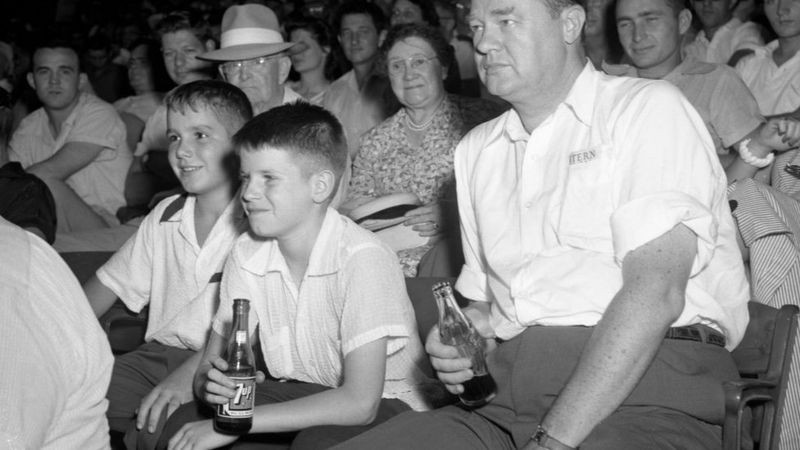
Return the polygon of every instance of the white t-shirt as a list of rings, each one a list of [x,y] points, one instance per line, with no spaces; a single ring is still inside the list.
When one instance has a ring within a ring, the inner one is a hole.
[[[109,449],[106,393],[111,378],[113,358],[107,338],[94,315],[76,278],[55,251],[42,240],[0,218],[0,308],[3,312],[0,316],[0,405],[0,449]]]
[[[149,304],[148,324],[145,338],[148,342],[152,340],[177,348],[199,350],[205,345],[218,300],[221,273],[225,260],[236,237],[245,229],[246,225],[238,200],[232,200],[213,227],[201,248],[197,243],[194,218],[195,196],[185,194],[167,198],[158,204],[146,217],[135,234],[97,272],[98,279],[121,299],[130,310],[137,312]]]
[[[459,145],[454,159],[465,263],[455,288],[472,300],[492,302],[490,321],[499,337],[509,340],[531,325],[562,326],[595,326],[622,285],[621,262],[627,253],[656,238],[682,223],[697,235],[697,253],[686,292],[685,308],[673,326],[703,323],[725,332],[728,348],[736,347],[746,329],[749,289],[735,235],[736,231],[726,197],[726,179],[703,121],[679,91],[668,82],[606,76],[587,64],[566,98],[546,120],[528,135],[514,109],[472,130]]]

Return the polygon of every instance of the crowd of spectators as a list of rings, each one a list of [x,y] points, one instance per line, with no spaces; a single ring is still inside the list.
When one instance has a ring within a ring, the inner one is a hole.
[[[150,314],[145,346],[116,361],[107,397],[111,435],[155,447],[174,434],[174,440],[208,437],[208,425],[192,415],[200,376],[225,385],[219,364],[207,358],[220,354],[226,311],[212,315],[220,297],[261,293],[235,291],[246,284],[230,251],[263,256],[268,250],[296,284],[264,285],[300,299],[308,296],[308,271],[321,270],[314,235],[299,244],[294,231],[308,225],[327,240],[334,232],[381,250],[374,282],[422,276],[460,277],[457,287],[496,304],[490,312],[501,345],[528,333],[532,326],[597,327],[616,292],[630,285],[607,246],[629,244],[632,257],[649,263],[636,268],[652,276],[648,248],[673,249],[688,274],[694,254],[714,259],[733,282],[721,303],[730,302],[731,317],[712,317],[708,322],[722,335],[721,362],[743,332],[747,283],[760,283],[760,259],[748,260],[752,246],[736,218],[752,206],[726,207],[728,198],[752,188],[774,200],[769,209],[800,230],[800,217],[772,207],[800,202],[800,2],[779,0],[542,0],[552,15],[542,23],[564,25],[549,35],[515,19],[487,24],[485,17],[514,16],[513,8],[487,9],[488,0],[476,0],[472,17],[468,0],[403,0],[50,1],[46,11],[20,7],[0,19],[0,184],[0,232],[17,233],[5,219],[44,238],[58,251],[101,250],[116,253],[83,288],[98,318],[120,299],[129,310]],[[648,234],[633,229],[633,215],[618,218],[619,205],[675,208],[666,193],[683,189],[710,204],[722,234],[693,228],[686,217]],[[414,196],[414,205],[403,205],[401,225],[417,239],[412,245],[356,219],[355,210],[399,194]],[[517,293],[542,287],[567,300],[550,306],[558,319],[548,322],[515,302]],[[372,350],[344,364],[384,363],[393,336],[367,344]],[[395,317],[371,304],[413,337],[411,350],[421,355],[404,294]],[[576,406],[577,392],[593,383],[582,366],[574,379],[587,381],[554,406],[564,420]],[[335,363],[322,385],[342,393],[352,387]],[[262,214],[284,207],[292,225],[273,230]],[[447,353],[433,342],[433,367],[447,384]],[[682,318],[697,304],[680,297],[688,306],[663,327],[702,325]],[[162,353],[149,374],[139,381],[142,354]],[[311,319],[289,308],[273,313],[306,327]],[[525,58],[527,45],[540,60],[564,62],[563,73]],[[610,297],[594,311],[574,310],[591,296]],[[344,313],[337,310],[321,328],[334,334]],[[333,260],[346,266],[355,249],[343,245]],[[379,371],[368,371],[376,402],[381,399]],[[287,347],[314,340],[292,328]],[[370,440],[392,428],[383,427],[352,448],[373,448]],[[589,429],[565,437],[574,443],[594,438]],[[429,383],[427,365],[413,370],[420,385]],[[507,0],[531,15],[541,5]],[[50,256],[32,241],[19,251]],[[324,304],[340,301],[332,288],[318,288],[336,298],[314,297]],[[697,237],[718,248],[689,250]],[[330,402],[322,401],[314,414],[333,412]],[[611,237],[611,219],[628,226]],[[198,309],[190,323],[181,302]],[[286,378],[301,356],[290,354]],[[528,371],[505,354],[514,371]],[[563,89],[547,91],[525,79]],[[368,425],[360,414],[347,425]],[[287,198],[311,211],[303,216]],[[534,263],[535,258],[552,258],[558,264]],[[333,346],[323,351],[341,356],[343,349]],[[588,279],[605,291],[590,293]],[[800,407],[789,413],[800,425]],[[137,375],[121,375],[124,363]],[[306,193],[305,177],[317,181]],[[384,394],[394,388],[386,375]],[[351,302],[351,288],[339,296]],[[537,156],[538,148],[557,149]],[[0,246],[20,247],[7,239]],[[509,68],[524,70],[511,78]]]

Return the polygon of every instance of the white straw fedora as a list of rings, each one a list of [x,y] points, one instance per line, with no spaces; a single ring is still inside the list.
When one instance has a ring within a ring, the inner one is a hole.
[[[285,42],[280,32],[279,24],[276,16],[270,8],[259,4],[232,5],[225,12],[222,19],[221,30],[220,49],[208,52],[198,56],[199,59],[211,61],[235,61],[251,59],[270,55],[281,52],[295,44]]]

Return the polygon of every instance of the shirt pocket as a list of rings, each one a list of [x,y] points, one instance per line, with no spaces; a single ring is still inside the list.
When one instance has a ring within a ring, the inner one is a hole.
[[[556,227],[559,240],[562,245],[601,252],[614,253],[611,237],[610,218],[613,211],[613,183],[611,158],[608,145],[602,145],[595,148],[572,152],[570,156],[570,163],[567,170],[563,194],[555,212],[558,219]]]

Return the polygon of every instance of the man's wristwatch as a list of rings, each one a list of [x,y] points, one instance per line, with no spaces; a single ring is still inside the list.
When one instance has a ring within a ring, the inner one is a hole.
[[[575,450],[575,448],[567,445],[559,441],[553,437],[549,435],[546,429],[541,425],[542,424],[538,425],[535,433],[530,439],[539,446],[551,450]]]

